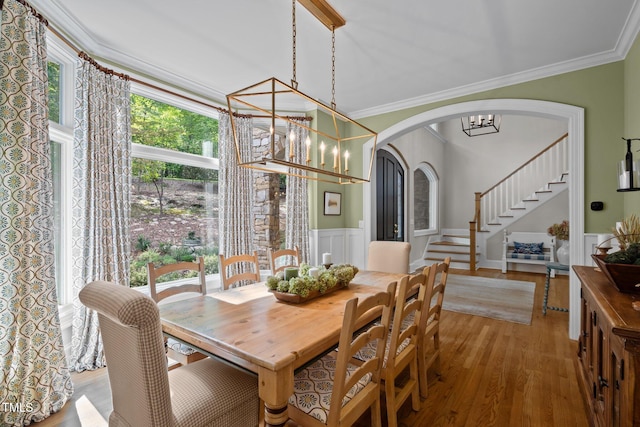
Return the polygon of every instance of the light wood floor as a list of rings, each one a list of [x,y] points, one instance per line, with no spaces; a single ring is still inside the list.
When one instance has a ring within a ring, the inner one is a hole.
[[[531,325],[524,325],[451,312],[443,312],[441,327],[442,377],[430,376],[430,391],[419,412],[412,412],[409,404],[405,404],[398,413],[399,427],[418,426],[531,426],[585,427],[589,425],[587,411],[578,388],[575,367],[577,342],[568,339],[568,313],[548,310],[546,317],[541,314],[545,278],[544,274],[516,273],[501,274],[498,270],[480,270],[472,275],[536,282],[535,302]],[[106,368],[72,375],[76,393],[60,412],[35,425],[39,427],[62,426],[66,427],[87,426],[106,426],[112,407]],[[549,296],[549,305],[568,307],[568,280],[566,275],[552,280]],[[357,423],[358,427],[369,426],[369,419],[364,417]],[[454,270],[455,274],[466,274],[460,270]]]

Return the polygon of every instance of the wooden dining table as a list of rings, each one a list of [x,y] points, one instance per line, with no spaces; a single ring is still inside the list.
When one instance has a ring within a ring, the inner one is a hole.
[[[356,297],[364,297],[386,289],[389,283],[400,280],[404,275],[369,271],[359,271],[350,284],[344,288],[300,304],[287,303],[278,300],[268,290],[264,282],[159,305],[163,333],[205,353],[220,358],[257,374],[259,387],[259,394],[265,406],[265,426],[282,426],[288,421],[287,402],[293,392],[294,371],[338,344],[346,300]]]

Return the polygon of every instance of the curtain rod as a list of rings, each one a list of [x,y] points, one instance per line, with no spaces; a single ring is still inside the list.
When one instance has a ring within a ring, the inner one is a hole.
[[[76,46],[62,34],[49,24],[47,20],[30,5],[24,0],[16,0],[28,7],[36,16],[42,20],[50,31],[64,43],[74,51],[79,57],[88,61],[98,69],[108,74],[117,76],[135,83],[187,100],[215,110],[224,113],[229,113],[228,109],[216,106],[203,101],[192,98],[186,95],[175,92],[168,89],[157,86],[122,73],[117,72],[101,65],[86,53]],[[311,121],[313,117],[305,116],[285,116],[285,118]],[[249,114],[233,113],[235,116],[242,117],[255,117]],[[0,0],[1,3],[5,0]]]

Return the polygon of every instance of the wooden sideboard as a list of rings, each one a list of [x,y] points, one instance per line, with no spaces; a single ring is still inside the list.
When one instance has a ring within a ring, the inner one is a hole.
[[[640,300],[640,294],[630,294],[620,293],[597,268],[583,266],[573,267],[581,283],[581,326],[578,351],[578,378],[581,390],[591,412],[592,424],[599,427],[610,426],[640,426],[640,312],[633,308],[632,303]]]

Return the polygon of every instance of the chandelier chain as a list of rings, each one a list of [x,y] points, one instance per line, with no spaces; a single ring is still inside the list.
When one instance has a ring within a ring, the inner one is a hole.
[[[293,88],[297,90],[296,69],[296,0],[292,0],[292,59],[293,71],[291,83]]]
[[[332,38],[332,91],[332,98],[331,105],[333,110],[336,110],[335,93],[335,26],[331,26]]]

